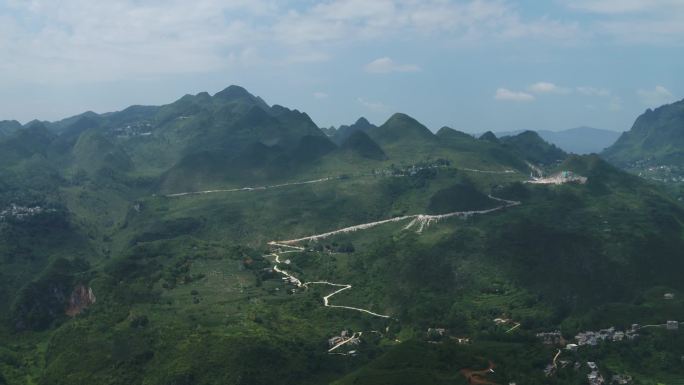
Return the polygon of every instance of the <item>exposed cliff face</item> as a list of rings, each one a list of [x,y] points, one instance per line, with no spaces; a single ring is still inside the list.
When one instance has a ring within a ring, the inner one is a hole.
[[[74,317],[79,314],[84,310],[96,302],[96,298],[93,292],[92,288],[81,285],[77,285],[74,289],[71,294],[67,303],[65,314],[70,317]]]
[[[67,315],[72,316],[78,314],[86,307],[93,303],[95,298],[90,289],[79,283],[80,279],[75,276],[85,271],[90,267],[84,260],[68,260],[61,258],[54,261],[39,278],[26,284],[19,292],[11,308],[11,319],[16,330],[44,330],[54,326],[63,320]]]

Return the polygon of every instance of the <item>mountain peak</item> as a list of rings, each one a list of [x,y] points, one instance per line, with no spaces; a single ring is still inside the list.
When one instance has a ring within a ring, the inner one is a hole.
[[[501,138],[501,142],[525,159],[536,164],[551,164],[565,159],[568,155],[556,146],[545,141],[537,132],[528,130],[513,136],[508,136]]]
[[[16,131],[22,128],[22,126],[18,121],[14,120],[2,120],[4,121],[0,121],[0,135],[5,135]]]
[[[256,97],[249,93],[245,88],[235,85],[231,85],[219,92],[218,92],[213,96],[216,98],[228,100],[232,100],[244,98],[248,98],[251,99]]]
[[[487,131],[478,138],[481,140],[487,141],[495,143],[499,143],[499,139],[497,137],[493,132],[489,131]]]
[[[380,144],[385,143],[399,141],[412,141],[417,140],[422,142],[435,140],[435,136],[430,130],[415,119],[403,113],[395,113],[381,126],[368,131],[371,138]]]
[[[367,126],[371,125],[369,121],[364,117],[360,117],[354,124],[355,125],[360,125]]]
[[[371,130],[376,128],[376,126],[372,124],[364,117],[360,117],[356,122],[351,125],[342,125],[337,128],[332,128],[328,131],[331,136],[333,140],[336,144],[340,145],[346,141],[354,132],[359,131],[367,132]]]
[[[423,126],[417,120],[406,114],[402,113],[394,113],[386,122],[385,124],[406,123],[414,124]]]
[[[530,130],[526,130],[520,133],[521,134],[516,135],[518,138],[530,140],[544,141],[539,134],[535,131]]]
[[[452,128],[447,126],[444,126],[437,131],[436,136],[443,139],[463,139],[471,141],[476,139],[471,135],[466,133]]]

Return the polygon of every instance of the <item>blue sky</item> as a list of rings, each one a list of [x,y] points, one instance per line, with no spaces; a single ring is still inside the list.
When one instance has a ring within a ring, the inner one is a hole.
[[[339,0],[317,1],[229,0],[112,0],[105,2],[81,0],[0,0],[0,119],[54,120],[89,110],[104,112],[122,109],[131,104],[161,104],[170,102],[187,93],[216,92],[231,84],[242,85],[265,100],[307,112],[321,126],[347,124],[362,116],[379,125],[394,112],[406,112],[435,130],[445,125],[469,132],[539,129],[559,130],[584,125],[615,130],[628,130],[636,117],[646,109],[684,98],[684,0]]]

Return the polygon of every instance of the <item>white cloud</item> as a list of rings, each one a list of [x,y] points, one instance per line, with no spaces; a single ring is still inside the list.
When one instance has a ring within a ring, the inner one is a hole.
[[[576,91],[581,94],[589,96],[595,96],[606,97],[611,95],[611,91],[605,88],[601,88],[589,86],[578,86],[580,87],[576,87]]]
[[[644,104],[653,107],[657,107],[661,105],[669,103],[675,100],[674,96],[666,87],[659,85],[653,89],[649,90],[638,90],[637,94],[640,98]]]
[[[374,112],[385,112],[389,111],[389,106],[381,102],[375,101],[369,101],[364,98],[360,97],[356,100],[367,109]]]
[[[323,100],[321,99],[326,99],[330,96],[326,93],[321,91],[318,91],[313,93],[313,97],[316,99]]]
[[[547,82],[538,82],[533,84],[528,87],[528,90],[533,93],[540,94],[546,94],[550,93],[561,94],[567,94],[571,92],[570,88],[560,87],[553,83]]]
[[[507,101],[524,102],[531,101],[535,99],[533,95],[523,92],[517,92],[504,88],[500,88],[496,90],[494,98],[497,100]]]
[[[269,11],[264,1],[233,0],[226,2],[215,0],[198,0],[192,3],[179,0],[171,0],[164,2],[140,2],[133,0],[115,0],[104,2],[94,2],[79,0],[67,0],[56,2],[45,0],[34,0],[29,2],[13,1],[6,5],[19,21],[0,35],[0,49],[9,54],[0,63],[0,80],[4,77],[39,82],[69,82],[114,80],[132,76],[216,71],[227,67],[252,63],[256,49],[252,42],[259,38],[260,33],[249,21],[249,17],[226,19],[225,14],[257,15]]]
[[[111,81],[120,79],[181,73],[185,74],[224,71],[237,67],[252,68],[256,66],[290,65],[328,61],[341,45],[350,46],[359,42],[379,41],[444,42],[526,39],[576,40],[579,31],[576,25],[546,18],[523,19],[518,10],[506,0],[467,0],[459,1],[437,0],[331,0],[324,2],[305,2],[265,0],[198,0],[191,2],[180,0],[157,1],[117,0],[106,1],[66,0],[57,2],[50,0],[7,0],[0,3],[0,49],[4,54],[0,66],[0,80],[30,81],[36,83]],[[416,71],[419,67],[409,64],[396,64],[385,58],[370,66],[371,71]]]
[[[684,35],[684,2],[679,0],[581,0],[568,5],[578,10],[598,13],[596,25],[546,16],[526,16],[514,0],[337,0],[315,1],[237,0],[158,1],[122,0],[97,1],[79,0],[6,0],[0,2],[0,51],[4,52],[0,66],[0,81],[30,81],[36,83],[70,83],[104,81],[170,74],[184,74],[218,72],[241,68],[297,65],[332,60],[332,53],[362,43],[395,43],[444,45],[537,40],[559,43],[579,43],[586,35],[603,34],[617,37],[625,41],[648,43],[663,41],[681,43]],[[381,62],[368,64],[371,71],[415,71],[420,69],[414,64],[393,63],[390,58],[380,58]],[[604,18],[603,14],[617,11],[635,18]],[[641,9],[650,11],[643,21],[636,17]]]
[[[383,57],[366,64],[364,68],[366,72],[373,73],[381,73],[404,72],[415,72],[420,71],[420,67],[416,65],[410,64],[401,64],[397,63],[389,57]]]
[[[594,21],[587,24],[585,28],[589,29],[597,36],[607,36],[622,43],[633,44],[674,44],[681,45],[684,41],[684,1],[678,0],[561,0],[569,8],[575,10],[594,14]]]
[[[594,27],[597,32],[610,36],[622,43],[629,44],[662,45],[672,44],[680,46],[684,43],[684,11],[679,16],[673,15],[666,15],[656,18],[631,18],[623,20],[610,20],[602,22]]]
[[[459,1],[437,0],[333,0],[304,9],[288,12],[274,24],[275,34],[280,42],[289,45],[378,40],[394,38],[405,40],[430,37],[435,37],[445,41],[480,41],[484,39],[501,39],[505,40],[527,38],[543,39],[576,40],[581,37],[581,30],[576,23],[567,23],[547,18],[539,18],[531,20],[523,20],[517,9],[504,0],[481,0]]]
[[[565,3],[570,8],[594,13],[607,14],[616,14],[635,13],[647,11],[667,11],[680,10],[684,9],[684,3],[679,0],[566,0]]]

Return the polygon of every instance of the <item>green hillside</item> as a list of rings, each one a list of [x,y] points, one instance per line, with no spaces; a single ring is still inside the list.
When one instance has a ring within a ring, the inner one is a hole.
[[[380,146],[376,143],[363,131],[355,131],[346,138],[339,148],[343,151],[347,151],[358,155],[362,157],[378,160],[386,159],[386,155]]]
[[[500,139],[503,144],[509,148],[520,157],[535,164],[544,165],[548,166],[561,161],[568,155],[557,147],[544,141],[535,131],[526,131],[517,135],[504,137]]]
[[[360,120],[339,140],[322,132],[306,113],[268,103],[235,85],[216,94],[187,95],[165,106],[137,106],[107,114],[86,113],[57,122],[35,122],[0,138],[0,384],[433,384],[504,383],[565,385],[586,383],[586,361],[597,361],[606,379],[615,374],[631,374],[634,384],[675,384],[684,377],[684,334],[659,327],[640,328],[638,339],[580,347],[576,352],[543,343],[536,333],[559,331],[568,343],[581,331],[684,321],[684,258],[684,207],[667,192],[594,156],[569,156],[530,132],[502,139],[488,134],[479,139],[446,127],[435,133],[406,114],[396,114],[379,127]],[[547,175],[581,176],[587,179],[554,179],[547,185],[528,177],[535,167]],[[567,365],[548,377],[543,372],[558,352]]]
[[[617,166],[651,181],[665,186],[676,197],[681,200],[684,195],[684,153],[682,149],[684,145],[684,100],[651,110],[650,109],[638,117],[630,130],[622,134],[616,143],[602,152],[601,156]]]
[[[4,121],[0,121],[0,137],[9,135],[18,130],[22,128],[22,126],[18,121],[14,120],[2,120]]]
[[[681,164],[684,160],[684,154],[682,148],[684,148],[684,100],[647,111],[637,118],[631,129],[623,134],[614,145],[606,149],[603,154],[607,159],[621,166],[628,166],[638,162],[650,165],[675,164]]]
[[[426,127],[406,114],[396,113],[389,118],[387,122],[380,126],[375,128],[371,128],[368,133],[374,140],[381,144],[394,144],[402,142],[416,144],[424,142],[433,142],[435,139],[431,131]]]
[[[348,138],[358,131],[366,133],[378,127],[372,124],[365,118],[361,117],[354,124],[350,125],[343,125],[336,129],[329,130],[327,133],[336,144],[340,145],[345,142]]]

